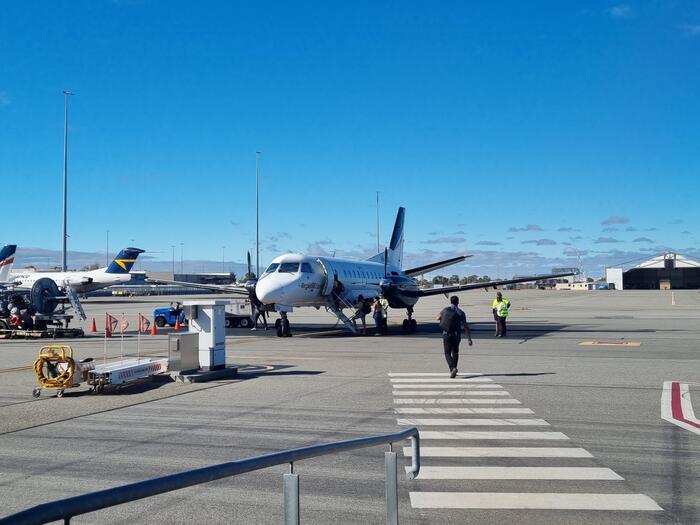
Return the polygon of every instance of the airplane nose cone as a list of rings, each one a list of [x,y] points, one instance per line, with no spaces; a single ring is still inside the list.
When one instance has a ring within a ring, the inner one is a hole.
[[[255,293],[259,300],[264,304],[268,304],[280,302],[283,298],[282,287],[270,279],[262,279],[256,284]]]

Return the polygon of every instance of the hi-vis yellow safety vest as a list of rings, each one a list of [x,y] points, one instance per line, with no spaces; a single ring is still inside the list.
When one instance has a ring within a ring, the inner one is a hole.
[[[500,302],[495,299],[492,304],[492,308],[496,310],[497,315],[501,317],[507,317],[509,313],[508,309],[510,305],[510,303],[504,296]]]

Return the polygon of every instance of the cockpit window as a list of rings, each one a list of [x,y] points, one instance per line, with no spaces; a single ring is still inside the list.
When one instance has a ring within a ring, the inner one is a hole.
[[[290,262],[284,263],[284,262],[280,264],[278,272],[283,273],[294,273],[298,271],[299,267],[299,263],[295,262]]]
[[[305,262],[301,264],[301,272],[304,273],[313,273],[313,271],[310,264]]]
[[[265,271],[264,273],[271,273],[275,271],[278,268],[279,264],[277,263],[273,263],[269,265],[269,266]]]

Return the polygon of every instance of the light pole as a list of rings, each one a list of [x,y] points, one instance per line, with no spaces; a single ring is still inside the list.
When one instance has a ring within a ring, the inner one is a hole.
[[[62,271],[67,272],[67,191],[67,187],[68,145],[68,97],[74,94],[68,91],[63,91],[64,97],[64,158],[63,181],[63,229],[62,252]]]
[[[377,226],[376,224],[377,230],[377,253],[380,253],[380,229],[379,208],[379,191],[377,191],[376,194],[376,220]]]
[[[260,252],[259,243],[259,170],[260,158],[261,152],[256,150],[256,277],[260,276],[259,267]]]
[[[224,273],[225,261],[225,246],[222,246],[222,273]]]
[[[106,254],[107,261],[107,265],[108,267],[110,263],[109,252],[109,235],[110,231],[108,230],[106,230],[107,249]]]
[[[175,271],[175,245],[171,245],[172,251],[172,271],[174,277]]]
[[[184,243],[180,242],[181,251],[180,266],[181,274],[184,274]]]

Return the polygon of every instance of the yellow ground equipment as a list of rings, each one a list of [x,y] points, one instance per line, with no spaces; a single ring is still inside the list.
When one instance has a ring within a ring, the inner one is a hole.
[[[88,371],[94,367],[92,360],[76,363],[73,357],[73,349],[67,345],[47,345],[40,348],[39,355],[34,364],[34,370],[40,386],[33,390],[33,397],[39,397],[42,389],[55,389],[58,397],[62,397],[65,389],[77,387],[85,380]]]

